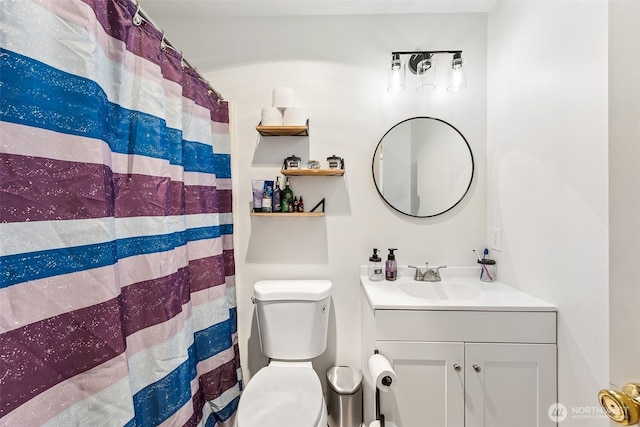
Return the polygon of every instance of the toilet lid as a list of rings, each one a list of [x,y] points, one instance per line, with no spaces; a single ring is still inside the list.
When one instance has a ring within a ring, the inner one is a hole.
[[[277,366],[267,366],[259,371],[249,382],[240,399],[237,417],[238,426],[282,427],[295,419],[295,425],[314,427],[322,413],[323,397],[320,381],[313,368],[307,367]]]

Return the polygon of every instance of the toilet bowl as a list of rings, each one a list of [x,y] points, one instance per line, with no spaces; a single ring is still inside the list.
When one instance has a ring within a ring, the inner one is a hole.
[[[325,427],[327,423],[327,412],[320,381],[310,362],[281,362],[273,361],[267,366],[258,371],[256,375],[252,377],[240,400],[235,427],[280,427],[284,426]]]
[[[251,378],[241,394],[234,427],[327,427],[327,410],[319,377],[312,367],[311,360],[324,352],[326,347],[330,301],[331,282],[326,280],[271,280],[257,282],[254,286],[254,301],[262,354],[270,358],[270,363]]]

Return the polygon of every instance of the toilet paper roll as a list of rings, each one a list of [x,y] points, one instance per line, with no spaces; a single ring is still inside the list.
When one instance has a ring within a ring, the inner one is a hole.
[[[385,357],[380,354],[373,354],[368,361],[369,371],[372,379],[380,391],[387,392],[391,390],[394,387],[397,380],[397,376],[390,363]]]
[[[294,93],[293,89],[286,87],[278,87],[273,89],[272,100],[272,106],[278,108],[286,108],[295,106],[295,100]]]
[[[306,125],[306,114],[305,110],[299,107],[289,107],[284,109],[284,126],[302,126]]]
[[[275,107],[266,107],[261,110],[261,126],[283,126],[283,115],[281,110]]]

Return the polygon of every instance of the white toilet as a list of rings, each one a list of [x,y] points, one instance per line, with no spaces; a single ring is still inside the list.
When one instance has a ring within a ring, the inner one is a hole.
[[[312,367],[311,360],[324,352],[326,348],[332,282],[325,280],[266,280],[257,282],[254,286],[254,298],[262,353],[270,358],[270,363],[251,378],[241,396],[235,423],[235,427],[327,427],[327,410],[319,378]]]

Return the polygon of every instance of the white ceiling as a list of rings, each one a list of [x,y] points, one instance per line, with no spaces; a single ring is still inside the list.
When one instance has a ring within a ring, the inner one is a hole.
[[[179,18],[195,18],[200,19],[230,17],[269,16],[333,15],[366,14],[442,13],[487,12],[498,0],[341,0],[138,0],[144,12],[153,20],[157,18],[161,20],[172,17]]]

